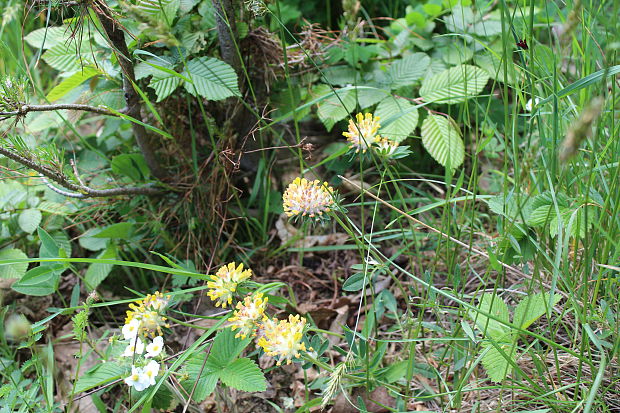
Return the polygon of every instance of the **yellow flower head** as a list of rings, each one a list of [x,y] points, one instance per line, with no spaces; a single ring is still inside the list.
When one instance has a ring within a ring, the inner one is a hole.
[[[290,217],[298,215],[314,217],[316,214],[321,215],[325,212],[329,212],[334,203],[333,196],[333,188],[329,187],[326,182],[321,183],[319,180],[309,181],[307,179],[298,177],[288,186],[283,196],[283,205],[285,214]]]
[[[285,359],[287,364],[291,363],[292,359],[300,357],[300,351],[306,351],[305,345],[302,341],[303,337],[303,332],[306,324],[306,320],[298,315],[289,315],[288,320],[280,320],[266,319],[261,326],[261,336],[257,342],[258,345],[263,348],[266,354],[273,357],[280,357],[276,365],[280,365]]]
[[[356,148],[356,153],[361,151],[365,153],[368,148],[376,139],[381,137],[377,133],[380,127],[379,122],[380,118],[374,116],[370,113],[363,114],[359,112],[356,116],[356,122],[349,120],[348,132],[343,132],[343,136],[347,137],[351,148]]]
[[[252,276],[252,272],[251,269],[243,270],[243,265],[242,263],[237,266],[235,262],[232,262],[224,266],[220,267],[216,274],[210,276],[211,280],[206,284],[209,289],[208,295],[212,301],[215,301],[215,305],[224,308],[232,303],[233,294],[236,290],[238,284]]]
[[[156,311],[162,310],[167,306],[169,302],[170,296],[165,296],[161,293],[157,291],[153,294],[147,295],[142,301],[142,305],[147,308],[150,308]]]
[[[138,327],[138,332],[153,337],[162,335],[161,327],[168,327],[167,320],[163,313],[169,302],[170,296],[165,296],[158,291],[153,294],[149,294],[145,298],[138,300],[134,303],[129,304],[130,310],[127,311],[127,316],[125,322],[126,326],[134,325]]]
[[[395,152],[399,145],[399,143],[384,137],[377,136],[375,139],[376,148],[379,153],[387,156],[391,155]]]
[[[263,298],[263,293],[258,293],[253,296],[249,296],[245,297],[244,302],[237,303],[237,310],[229,320],[230,322],[230,326],[233,331],[237,329],[239,330],[235,337],[244,339],[249,335],[255,335],[257,324],[261,318],[263,318],[265,309],[267,304],[268,298]]]

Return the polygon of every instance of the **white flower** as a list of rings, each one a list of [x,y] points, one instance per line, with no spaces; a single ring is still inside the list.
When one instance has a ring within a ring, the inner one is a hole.
[[[132,366],[132,374],[128,377],[123,380],[127,385],[131,387],[133,386],[136,391],[141,391],[145,389],[150,386],[149,378],[144,372],[141,368],[137,368],[134,366]]]
[[[155,385],[155,379],[157,376],[159,372],[160,366],[156,361],[152,360],[144,367],[144,374],[146,378],[147,383],[148,383],[147,387],[151,385]]]
[[[141,354],[144,352],[144,348],[145,348],[144,344],[140,338],[134,338],[126,348],[124,352],[122,353],[120,357],[133,357],[135,353],[136,354]]]
[[[128,340],[132,340],[136,338],[139,332],[140,323],[140,319],[132,319],[129,323],[125,324],[122,329],[122,333],[125,339]]]
[[[532,111],[534,107],[538,105],[540,101],[540,98],[537,98],[537,97],[533,99],[529,99],[525,106],[525,109],[529,112],[531,112]]]
[[[146,353],[147,351],[146,357],[156,357],[162,352],[163,348],[163,337],[159,336],[158,336],[153,339],[152,343],[148,344],[146,347]]]

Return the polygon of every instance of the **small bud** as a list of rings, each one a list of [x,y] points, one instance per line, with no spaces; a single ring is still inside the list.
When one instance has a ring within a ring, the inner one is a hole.
[[[99,301],[100,298],[98,294],[94,289],[88,296],[86,300],[86,305],[89,306],[90,306],[96,302]]]
[[[5,322],[5,326],[6,338],[11,341],[18,342],[22,341],[28,338],[32,331],[31,324],[23,314],[12,314],[7,318]]]

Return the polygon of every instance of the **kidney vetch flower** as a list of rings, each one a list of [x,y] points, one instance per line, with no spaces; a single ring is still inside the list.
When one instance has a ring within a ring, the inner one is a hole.
[[[365,152],[368,148],[376,139],[381,137],[377,133],[380,127],[379,118],[370,113],[363,114],[359,112],[356,116],[356,123],[350,118],[347,132],[343,132],[343,136],[347,137],[350,144],[350,147],[356,149],[356,153],[360,152]]]
[[[268,298],[263,298],[263,293],[258,293],[253,296],[249,296],[245,297],[244,302],[237,303],[237,310],[229,320],[232,331],[239,329],[235,337],[244,339],[249,335],[255,335],[255,331],[257,324],[264,316],[264,312],[267,305]]]
[[[293,358],[300,358],[300,351],[306,351],[305,345],[302,341],[303,337],[303,333],[306,323],[306,319],[297,315],[289,315],[288,320],[280,320],[266,319],[261,326],[261,336],[257,342],[258,346],[262,347],[266,354],[273,357],[280,357],[276,364],[279,365],[286,360],[287,365],[291,363]]]
[[[399,143],[395,141],[391,140],[387,138],[378,136],[375,140],[376,148],[378,153],[385,156],[389,156],[393,154],[399,148]]]
[[[232,297],[239,283],[248,279],[252,276],[252,270],[250,269],[243,270],[243,263],[240,263],[237,267],[235,262],[232,262],[219,268],[215,275],[210,275],[211,281],[206,284],[209,289],[208,295],[215,303],[215,307],[220,306],[224,308],[232,303]]]
[[[126,339],[131,339],[140,333],[144,333],[153,337],[162,335],[161,327],[169,327],[166,322],[167,318],[163,316],[163,312],[169,302],[169,296],[164,297],[162,293],[157,292],[148,295],[143,299],[138,300],[134,303],[129,304],[130,310],[127,311],[127,315],[122,332]]]
[[[318,180],[310,181],[304,178],[298,177],[288,186],[283,196],[283,205],[284,211],[287,216],[292,217],[297,215],[313,217],[317,215],[321,215],[325,212],[329,212],[334,204],[333,188],[328,186],[327,182],[322,183]]]

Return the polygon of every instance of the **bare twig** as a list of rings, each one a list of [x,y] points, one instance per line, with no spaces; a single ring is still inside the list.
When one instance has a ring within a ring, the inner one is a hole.
[[[133,187],[121,187],[106,189],[94,189],[82,184],[76,184],[70,181],[68,177],[61,172],[39,163],[34,160],[14,152],[0,145],[0,154],[5,156],[39,173],[44,176],[44,180],[47,186],[56,192],[68,197],[77,198],[86,198],[107,197],[129,195],[157,195],[163,193],[162,189],[151,186]],[[60,189],[52,185],[50,181],[52,181],[59,185],[64,189]],[[68,192],[63,190],[66,189],[73,192]]]
[[[22,105],[17,111],[4,112],[0,112],[0,115],[6,118],[16,116],[23,116],[30,112],[56,111],[57,110],[72,110],[89,112],[112,116],[118,116],[117,114],[104,107],[100,107],[82,104],[50,104],[46,105]]]
[[[140,97],[134,88],[136,82],[134,70],[134,65],[125,40],[125,36],[118,23],[111,14],[112,13],[107,7],[104,2],[99,1],[93,4],[93,9],[97,15],[106,34],[110,43],[113,47],[116,53],[123,75],[123,87],[127,109],[126,114],[133,119],[142,120],[141,110]],[[144,126],[138,123],[132,122],[132,126],[136,141],[145,160],[147,165],[155,177],[161,180],[166,174],[156,156],[152,141]]]

